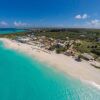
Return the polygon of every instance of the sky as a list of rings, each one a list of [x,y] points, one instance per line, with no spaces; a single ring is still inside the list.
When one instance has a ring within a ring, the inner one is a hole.
[[[100,28],[100,0],[0,0],[0,27],[66,27],[64,28],[71,27],[76,27]]]

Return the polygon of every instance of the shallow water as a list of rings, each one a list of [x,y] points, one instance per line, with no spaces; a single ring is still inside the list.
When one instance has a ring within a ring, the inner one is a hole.
[[[4,48],[2,43],[0,43],[0,100],[100,100],[100,90],[96,88],[81,82],[80,81],[68,76],[64,76],[63,74],[59,72],[54,70],[48,65],[43,64],[34,59],[32,59],[22,54],[15,52],[15,51]]]
[[[0,34],[8,34],[20,32],[24,32],[26,30],[12,28],[0,28]]]

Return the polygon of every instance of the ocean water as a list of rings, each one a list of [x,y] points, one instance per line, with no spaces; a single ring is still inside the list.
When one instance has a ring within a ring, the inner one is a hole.
[[[4,48],[3,44],[1,42],[0,44],[0,100],[100,100],[100,90],[90,85],[88,85],[84,83],[69,76],[66,76],[47,65],[41,63],[35,59],[32,60],[31,58],[17,52]]]
[[[8,34],[20,32],[24,32],[26,30],[12,28],[0,28],[0,34]]]

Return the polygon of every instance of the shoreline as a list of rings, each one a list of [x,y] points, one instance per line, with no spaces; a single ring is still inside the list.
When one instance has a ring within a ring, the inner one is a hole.
[[[92,66],[86,61],[79,62],[75,61],[72,57],[66,56],[62,54],[57,54],[53,52],[49,53],[42,49],[36,46],[34,46],[30,45],[17,42],[17,41],[4,38],[0,38],[0,42],[1,41],[3,42],[5,47],[21,52],[26,54],[34,58],[34,57],[36,58],[40,61],[44,63],[46,63],[50,65],[60,71],[64,73],[74,77],[85,82],[90,84],[98,88],[99,90],[100,88],[100,77],[99,79],[100,74],[100,70],[95,68]]]

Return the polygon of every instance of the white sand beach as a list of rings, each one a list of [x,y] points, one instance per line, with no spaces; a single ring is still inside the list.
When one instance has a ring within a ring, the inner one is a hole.
[[[75,77],[75,78],[85,80],[90,82],[93,83],[94,86],[96,82],[98,84],[100,85],[100,70],[95,68],[88,63],[90,62],[85,61],[79,62],[75,61],[75,59],[71,57],[63,55],[64,54],[57,54],[53,52],[49,53],[48,53],[44,51],[40,48],[39,47],[30,45],[17,42],[17,41],[4,38],[1,38],[0,40],[4,42],[4,45],[8,48],[9,48],[19,51],[19,52],[23,52],[31,56],[36,58],[41,61],[47,63],[51,65],[60,71],[64,72],[65,73]]]

